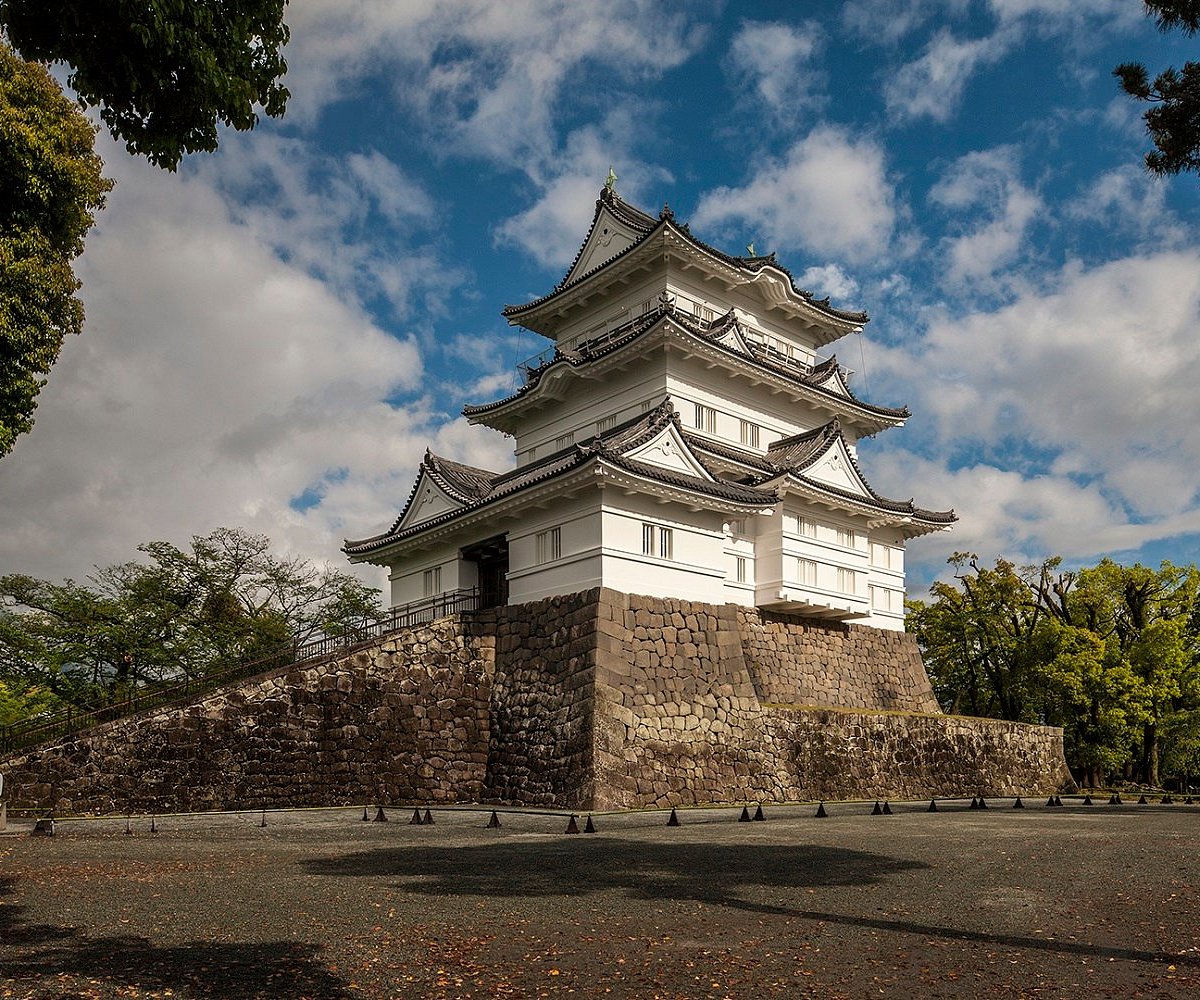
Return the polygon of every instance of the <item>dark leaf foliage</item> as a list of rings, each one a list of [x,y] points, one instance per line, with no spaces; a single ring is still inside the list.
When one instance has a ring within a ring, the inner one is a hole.
[[[1187,171],[1200,173],[1200,63],[1188,61],[1181,70],[1169,66],[1152,80],[1146,66],[1136,63],[1123,63],[1112,71],[1125,92],[1135,99],[1153,104],[1142,115],[1155,148],[1144,156],[1147,169],[1156,174],[1169,175]],[[1161,30],[1180,30],[1190,36],[1200,30],[1200,0],[1146,0],[1147,14],[1155,19]]]
[[[139,547],[146,560],[99,568],[86,583],[47,581],[16,573],[0,577],[0,687],[13,692],[51,692],[59,701],[94,710],[153,684],[168,684],[255,659],[293,642],[300,643],[321,636],[340,636],[382,619],[378,592],[347,574],[293,557],[275,556],[266,537],[225,528],[194,538],[186,549],[161,541]]]
[[[0,42],[0,457],[11,451],[16,437],[32,428],[36,398],[67,334],[81,332],[84,309],[76,294],[79,284],[70,265],[82,250],[85,236],[112,183],[101,177],[102,163],[94,151],[95,129],[42,66],[18,58]]]
[[[70,67],[68,82],[86,105],[99,107],[102,120],[131,150],[164,168],[175,169],[184,153],[215,150],[221,123],[245,131],[257,124],[256,106],[272,117],[282,116],[289,93],[278,81],[287,69],[281,52],[290,34],[282,19],[286,0],[0,0],[0,19],[14,48],[29,60],[66,62]]]

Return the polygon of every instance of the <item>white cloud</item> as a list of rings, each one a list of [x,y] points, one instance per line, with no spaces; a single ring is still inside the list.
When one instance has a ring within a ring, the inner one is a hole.
[[[637,125],[625,110],[614,110],[600,123],[579,128],[568,135],[552,172],[538,186],[538,198],[528,209],[501,222],[496,228],[494,237],[497,244],[519,246],[545,267],[565,270],[578,250],[592,220],[596,198],[611,166],[618,175],[617,191],[633,204],[643,204],[648,188],[670,182],[671,176],[667,171],[641,162],[629,148],[630,137],[636,134]]]
[[[168,174],[115,154],[109,159],[118,183],[79,263],[89,318],[83,336],[69,339],[41,399],[35,428],[0,465],[0,567],[52,577],[85,575],[92,565],[134,558],[136,544],[159,537],[179,541],[221,525],[240,525],[270,535],[281,548],[340,564],[341,535],[366,535],[388,524],[429,439],[441,440],[452,455],[476,460],[505,455],[489,431],[437,428],[443,419],[419,399],[399,409],[381,401],[395,393],[419,390],[423,363],[414,341],[387,335],[350,301],[338,298],[329,285],[277,257],[268,243],[231,218],[223,199],[202,179]],[[325,499],[303,511],[288,504],[309,489]]]
[[[838,266],[833,264],[809,267],[796,279],[800,287],[820,296],[827,295],[836,301],[845,303],[858,293],[859,289],[857,281]]]
[[[961,15],[968,8],[968,0],[847,0],[842,7],[842,23],[864,41],[873,44],[894,44],[935,16],[943,18]]]
[[[825,38],[819,23],[808,21],[793,25],[777,22],[746,22],[742,23],[729,48],[729,64],[735,76],[776,116],[793,119],[800,110],[822,106],[828,100],[823,91],[827,75],[812,66],[820,52]]]
[[[652,0],[614,0],[605,4],[571,4],[556,0],[510,0],[502,5],[486,0],[464,0],[451,4],[417,0],[401,3],[363,3],[358,0],[330,0],[321,4],[301,4],[290,7],[289,83],[295,95],[288,111],[292,118],[311,116],[341,96],[368,72],[394,76],[396,103],[416,113],[442,151],[478,155],[525,170],[535,180],[554,167],[554,114],[562,99],[602,101],[605,93],[568,94],[577,70],[586,66],[601,67],[610,99],[628,82],[657,77],[687,59],[698,49],[705,34],[695,21],[704,8],[682,15]]]
[[[328,283],[342,296],[366,300],[379,295],[390,301],[395,316],[402,317],[417,303],[434,312],[466,278],[461,268],[448,266],[436,243],[435,231],[422,246],[417,237],[438,225],[435,199],[381,152],[373,150],[337,159],[318,153],[308,142],[265,131],[249,136],[226,135],[219,155],[190,163],[202,181],[228,195],[239,222],[282,257]]]
[[[948,210],[963,213],[972,219],[982,210],[991,216],[990,220],[960,235],[946,238],[943,242],[951,264],[945,276],[952,282],[985,279],[1017,258],[1028,228],[1042,209],[1041,199],[1020,182],[1015,152],[1010,146],[967,154],[951,164],[929,193],[930,200]]]
[[[979,67],[999,61],[1019,39],[1016,32],[1001,30],[986,38],[961,40],[944,28],[933,37],[919,58],[902,66],[884,85],[884,95],[888,111],[901,118],[927,117],[940,122],[947,121],[956,113],[968,81]]]
[[[918,502],[931,506],[956,505],[965,523],[939,545],[980,551],[1085,557],[1134,547],[1200,529],[1200,497],[1194,471],[1200,464],[1200,398],[1195,391],[1200,372],[1200,251],[1190,250],[1121,259],[1086,271],[1075,264],[1047,277],[1041,290],[1031,291],[999,310],[934,320],[917,346],[872,354],[882,372],[906,379],[917,416],[906,434],[934,430],[922,452],[945,457],[919,461],[883,446],[867,460],[868,471],[881,487],[918,489]]]
[[[1064,214],[1070,218],[1098,223],[1110,231],[1128,233],[1159,248],[1178,246],[1187,240],[1188,232],[1166,205],[1167,184],[1163,179],[1150,175],[1138,165],[1126,164],[1099,174],[1078,196],[1064,205]]]
[[[691,221],[703,239],[703,227],[722,228],[738,245],[753,239],[759,250],[800,248],[857,262],[884,251],[890,241],[896,218],[894,193],[888,180],[883,149],[870,138],[852,136],[844,130],[822,125],[794,144],[782,160],[765,161],[747,184],[741,188],[718,187],[702,197]]]

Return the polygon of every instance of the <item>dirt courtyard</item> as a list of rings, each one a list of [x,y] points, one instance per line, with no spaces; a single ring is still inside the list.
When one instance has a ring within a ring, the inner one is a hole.
[[[379,997],[456,998],[594,996],[643,998],[1040,996],[1045,997],[1194,997],[1200,995],[1200,906],[1195,895],[1200,806],[1083,806],[1074,798],[1061,810],[997,799],[980,812],[959,803],[897,805],[893,816],[870,816],[871,804],[833,803],[822,820],[811,806],[766,807],[766,822],[738,823],[739,809],[681,810],[679,828],[669,828],[663,812],[596,815],[596,834],[565,835],[565,814],[501,811],[502,829],[486,829],[489,811],[434,810],[434,825],[410,826],[411,810],[390,811],[388,823],[362,822],[362,808],[287,812],[260,814],[203,814],[150,818],[117,819],[61,821],[53,838],[32,838],[15,822],[0,840],[0,997],[346,998]]]

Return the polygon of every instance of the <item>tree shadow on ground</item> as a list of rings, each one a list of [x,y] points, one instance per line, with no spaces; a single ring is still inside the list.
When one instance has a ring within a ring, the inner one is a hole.
[[[126,986],[187,992],[188,996],[218,1000],[250,1000],[254,998],[305,997],[314,1000],[348,1000],[355,995],[317,959],[318,947],[292,942],[194,942],[162,947],[143,937],[129,935],[89,936],[77,928],[26,923],[23,916],[27,908],[11,901],[17,879],[0,877],[0,967],[6,980],[19,990],[24,982],[37,991],[29,996],[53,996],[62,1000],[115,994]],[[48,981],[55,985],[52,994],[41,989]]]
[[[651,844],[611,838],[580,838],[548,843],[510,841],[468,848],[396,847],[308,861],[304,865],[311,874],[334,877],[399,878],[399,890],[433,896],[540,897],[577,896],[613,891],[649,901],[695,901],[742,911],[905,934],[1039,951],[1161,964],[1200,966],[1200,955],[1168,953],[1004,933],[882,917],[803,909],[755,898],[756,890],[876,885],[903,871],[929,869],[924,863],[867,852],[823,846]]]
[[[472,847],[439,848],[419,846],[379,849],[304,862],[310,874],[340,877],[402,877],[404,890],[436,896],[543,897],[617,891],[648,900],[691,900],[720,905],[744,907],[743,895],[756,887],[791,888],[873,884],[902,871],[927,867],[921,863],[860,851],[811,845],[801,846],[681,844],[650,844],[614,838],[593,839],[589,837],[556,842],[509,841]]]

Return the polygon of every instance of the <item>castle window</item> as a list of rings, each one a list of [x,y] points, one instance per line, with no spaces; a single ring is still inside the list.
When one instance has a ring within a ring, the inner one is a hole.
[[[747,582],[748,571],[747,558],[738,555],[735,559],[735,575],[737,583],[743,583]]]
[[[553,528],[537,533],[535,537],[536,559],[537,564],[542,564],[561,558],[561,527],[553,527]]]
[[[855,546],[856,537],[853,529],[842,528],[840,527],[836,529],[836,540],[839,545],[850,548]]]
[[[759,448],[760,434],[760,429],[758,425],[746,420],[740,420],[740,439],[742,444],[754,448]]]
[[[561,450],[571,446],[574,442],[574,437],[573,433],[569,433],[556,438],[555,445],[555,450]]]
[[[698,403],[695,406],[695,421],[694,426],[698,429],[712,434],[716,434],[717,413],[715,409],[709,406]]]
[[[600,434],[615,427],[617,416],[618,415],[614,414],[600,419],[596,421],[596,433]]]
[[[809,518],[797,518],[797,533],[803,537],[812,538],[817,538],[817,523]]]
[[[841,593],[849,595],[857,595],[857,580],[858,574],[853,570],[842,568],[837,568],[837,590]]]
[[[643,554],[669,560],[673,558],[673,529],[648,523],[643,523],[642,529]]]
[[[897,613],[903,610],[903,600],[901,592],[881,587],[872,587],[871,591],[871,605],[874,610]]]
[[[441,566],[424,571],[423,576],[423,595],[426,597],[436,596],[442,592],[441,583]]]
[[[872,542],[870,545],[870,557],[871,565],[878,568],[887,569],[892,568],[893,558],[893,551],[892,547],[881,543]]]
[[[797,560],[796,577],[799,583],[806,586],[815,587],[817,584],[817,564],[814,560],[799,558]]]

